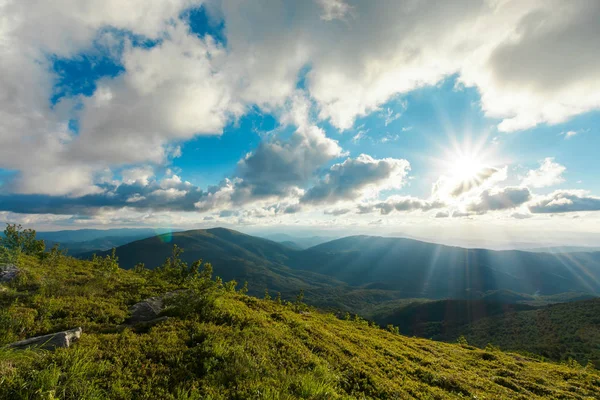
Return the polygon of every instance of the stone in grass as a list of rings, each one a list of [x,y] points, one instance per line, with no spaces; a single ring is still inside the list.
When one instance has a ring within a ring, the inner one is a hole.
[[[164,307],[164,303],[162,297],[152,297],[135,304],[130,308],[131,317],[125,322],[128,324],[135,324],[143,322],[148,322],[154,320],[158,318],[160,313]]]
[[[74,329],[63,331],[41,336],[31,338],[10,344],[7,347],[18,349],[37,348],[52,350],[59,347],[66,348],[70,347],[71,344],[79,339],[82,333],[82,328],[79,327]]]
[[[6,265],[0,265],[0,282],[6,283],[16,279],[19,273],[19,269],[14,265],[10,264]]]

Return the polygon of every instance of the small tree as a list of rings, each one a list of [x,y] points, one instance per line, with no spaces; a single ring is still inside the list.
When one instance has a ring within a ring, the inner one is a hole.
[[[264,300],[271,300],[271,297],[269,293],[268,288],[265,289]]]
[[[388,324],[386,329],[392,333],[396,334],[400,334],[399,329],[400,328],[391,324]]]
[[[107,273],[111,273],[115,272],[119,269],[118,258],[116,254],[116,248],[113,248],[110,254],[104,257],[100,257],[95,254],[93,255],[92,262],[102,271]]]
[[[235,280],[230,280],[232,281],[228,281],[225,285],[225,289],[230,292],[234,292],[236,289],[237,285],[237,281]]]
[[[43,258],[43,262],[52,266],[56,266],[61,258],[65,256],[66,256],[67,251],[63,249],[60,249],[60,248],[59,244],[54,244],[50,251],[44,254],[42,258]]]
[[[305,306],[303,302],[304,296],[304,292],[302,288],[296,297],[296,301],[295,299],[294,306],[296,311],[299,311],[305,308]]]
[[[275,300],[277,304],[282,304],[281,293],[279,292],[277,292],[276,298]]]
[[[244,295],[248,293],[248,283],[249,282],[245,281],[243,286],[239,291],[240,294],[244,294]]]
[[[36,240],[36,231],[32,229],[23,229],[22,225],[14,224],[7,224],[7,225],[4,231],[4,237],[0,239],[0,245],[11,251],[36,256],[40,256],[45,251],[45,244],[43,240]]]
[[[143,262],[139,262],[141,263],[137,263],[133,268],[133,271],[138,274],[142,274],[146,272],[147,270],[144,263]]]

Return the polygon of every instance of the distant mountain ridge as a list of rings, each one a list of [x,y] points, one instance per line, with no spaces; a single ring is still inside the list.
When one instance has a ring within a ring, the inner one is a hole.
[[[137,262],[144,262],[149,269],[160,265],[170,254],[174,243],[185,250],[183,257],[189,263],[201,258],[212,263],[217,274],[225,279],[248,280],[253,290],[311,290],[343,287],[362,288],[370,293],[395,293],[390,297],[465,298],[478,298],[489,291],[506,290],[532,295],[551,295],[567,292],[600,293],[600,253],[573,253],[562,255],[516,251],[498,251],[452,247],[408,239],[370,236],[352,236],[327,242],[304,250],[299,250],[284,244],[223,228],[203,229],[156,236],[117,247],[117,254],[124,268],[132,268]]]
[[[600,252],[559,254],[537,253],[512,250],[497,251],[482,249],[467,249],[417,241],[412,239],[366,236],[351,236],[312,247],[293,260],[294,266],[332,276],[351,285],[361,285],[374,282],[379,282],[416,297],[446,298],[451,297],[472,297],[476,294],[501,289],[510,290],[521,293],[549,295],[572,291],[600,293]],[[318,259],[320,263],[311,263],[309,259]]]

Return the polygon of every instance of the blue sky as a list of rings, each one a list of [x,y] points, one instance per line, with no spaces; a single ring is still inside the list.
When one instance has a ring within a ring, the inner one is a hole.
[[[466,228],[473,237],[493,227],[495,239],[504,241],[502,232],[524,238],[539,230],[556,232],[548,241],[600,232],[599,133],[600,107],[598,70],[591,69],[600,39],[589,27],[600,7],[592,3],[575,1],[557,8],[543,2],[526,5],[511,1],[499,4],[466,0],[450,4],[405,6],[400,3],[326,0],[298,3],[270,0],[236,6],[228,0],[194,1],[171,0],[157,5],[131,0],[116,7],[98,0],[87,0],[66,10],[50,3],[36,8],[9,0],[1,13],[14,17],[4,27],[1,91],[12,96],[0,99],[4,117],[0,123],[0,217],[7,222],[21,222],[45,229],[150,225],[186,228],[221,225],[249,230],[331,230],[393,233],[400,229],[429,237],[441,231],[461,238]]]

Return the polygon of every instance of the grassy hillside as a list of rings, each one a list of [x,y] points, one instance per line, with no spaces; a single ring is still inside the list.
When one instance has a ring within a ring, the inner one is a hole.
[[[53,351],[26,351],[0,349],[0,398],[11,399],[363,399],[371,398],[416,399],[535,399],[540,398],[595,399],[600,391],[600,374],[596,370],[573,363],[563,364],[547,363],[518,354],[504,353],[494,349],[482,350],[467,345],[449,344],[405,337],[373,326],[363,320],[343,320],[307,307],[300,302],[282,304],[274,299],[260,300],[232,290],[233,286],[207,278],[209,270],[205,267],[200,274],[178,263],[152,271],[119,269],[112,258],[83,261],[55,254],[42,257],[19,256],[17,263],[22,272],[10,285],[0,285],[0,344],[76,326],[84,327],[81,339],[70,348]],[[122,325],[128,315],[128,307],[141,299],[178,289],[164,312],[170,319],[150,328],[142,326],[126,327]]]
[[[538,354],[553,360],[564,360],[572,358],[581,362],[591,361],[600,369],[600,299],[593,299],[568,303],[550,305],[541,309],[496,315],[481,319],[469,325],[450,330],[439,338],[446,340],[455,340],[458,336],[463,335],[474,345],[481,346],[491,343],[507,350],[522,350]]]

